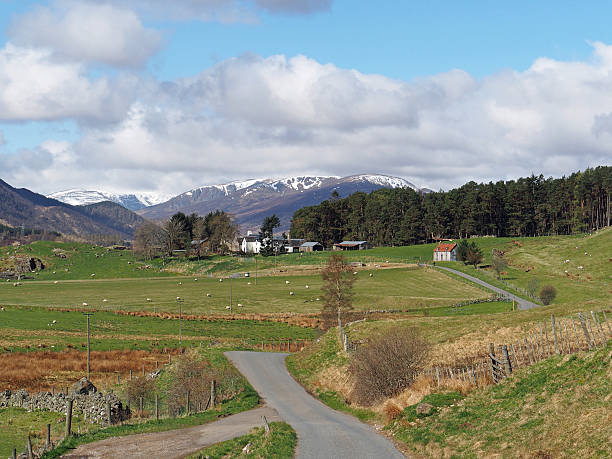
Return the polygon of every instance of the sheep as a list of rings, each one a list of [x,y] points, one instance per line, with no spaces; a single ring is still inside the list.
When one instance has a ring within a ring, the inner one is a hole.
[[[238,303],[237,305],[238,307],[242,307],[244,306],[240,303]]]
[[[58,323],[56,322],[58,321],[54,319],[51,323],[54,324]]]
[[[103,302],[107,302],[108,300],[107,299],[103,299]]]
[[[357,275],[358,273],[359,272],[355,271],[354,270],[353,275]]]
[[[247,285],[252,285],[252,283],[250,282],[248,282]]]
[[[292,290],[289,294],[291,295],[289,296],[293,296],[294,294],[294,293]]]
[[[94,278],[95,277],[95,273],[92,273],[90,277]]]
[[[152,299],[150,298],[146,298],[147,303],[148,302],[152,302]]]
[[[82,306],[87,307],[88,305],[88,303],[84,302],[83,301]]]
[[[210,293],[206,293],[207,298],[208,297],[211,297],[211,294]]]
[[[582,265],[580,266],[579,266],[576,268],[580,270],[584,269]]]
[[[373,277],[373,273],[371,273],[370,272],[369,277]]]
[[[232,308],[230,306],[226,306],[225,309],[229,310]]]
[[[58,281],[55,281],[52,283],[57,284],[58,284]]]
[[[181,284],[182,286],[182,282],[178,282],[179,287]]]
[[[223,282],[223,279],[221,278],[220,277],[219,282]]]
[[[305,288],[308,289],[309,289],[309,285],[305,285]]]
[[[286,284],[290,284],[290,281],[286,280],[285,283]]]
[[[194,278],[194,282],[195,280],[197,283],[198,279],[199,278]]]

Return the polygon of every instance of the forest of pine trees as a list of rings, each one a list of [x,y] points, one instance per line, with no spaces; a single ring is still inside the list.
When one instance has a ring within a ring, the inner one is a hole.
[[[610,225],[610,202],[612,190],[612,166],[600,166],[557,179],[532,176],[504,182],[478,184],[472,181],[456,189],[420,194],[410,189],[380,189],[369,194],[358,192],[342,199],[335,197],[316,206],[305,207],[295,212],[291,224],[291,236],[321,242],[327,247],[343,240],[366,240],[375,245],[407,245],[439,238],[460,238],[470,236],[536,236],[580,233]]]

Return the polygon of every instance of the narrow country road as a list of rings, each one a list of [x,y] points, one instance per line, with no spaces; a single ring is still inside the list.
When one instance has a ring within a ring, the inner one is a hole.
[[[62,457],[66,459],[115,459],[128,458],[133,459],[182,458],[214,444],[247,434],[253,427],[259,427],[263,425],[262,416],[266,416],[269,422],[281,421],[276,410],[266,406],[258,408],[229,416],[208,424],[169,431],[132,435],[121,437],[114,437],[93,443],[82,445]]]
[[[284,365],[287,354],[238,351],[226,352],[227,356],[247,379],[269,406],[277,410],[281,418],[292,426],[298,435],[298,444],[296,454],[296,459],[369,459],[380,458],[389,459],[405,457],[394,447],[393,443],[378,433],[371,427],[350,416],[331,409],[307,393],[290,375]]]
[[[539,305],[530,301],[517,296],[502,289],[494,286],[482,280],[460,271],[445,267],[439,266],[435,266],[435,268],[451,272],[478,284],[488,288],[510,299],[516,301],[518,305],[518,309],[523,310],[531,309],[539,306]]]

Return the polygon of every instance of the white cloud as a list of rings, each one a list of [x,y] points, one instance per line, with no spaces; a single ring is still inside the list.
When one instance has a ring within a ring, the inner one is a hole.
[[[70,61],[57,60],[49,50],[19,47],[9,43],[0,50],[0,120],[9,121],[51,120],[73,118],[83,121],[96,122],[104,122],[122,118],[131,101],[127,94],[132,94],[134,80],[126,78],[118,78],[112,81],[107,78],[90,79],[84,65]]]
[[[56,151],[45,168],[48,191],[84,185],[139,190],[154,189],[177,193],[198,185],[231,179],[314,173],[345,175],[362,172],[378,172],[405,176],[415,183],[435,188],[459,185],[470,179],[488,181],[535,174],[561,175],[591,166],[612,163],[612,48],[596,42],[592,57],[586,62],[564,62],[541,58],[524,72],[506,71],[478,80],[459,69],[409,82],[321,64],[304,56],[241,57],[227,60],[193,77],[157,85],[146,80],[123,120],[113,125],[84,126],[82,139],[67,148],[63,161]]]
[[[60,56],[75,60],[121,67],[139,67],[146,63],[149,57],[158,51],[162,42],[162,34],[156,30],[144,28],[139,18],[133,11],[115,5],[95,3],[81,3],[73,1],[57,1],[50,7],[39,6],[15,19],[7,30],[11,41],[18,45],[52,50]]]

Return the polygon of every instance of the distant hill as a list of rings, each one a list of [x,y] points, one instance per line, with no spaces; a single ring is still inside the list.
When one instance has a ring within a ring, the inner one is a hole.
[[[330,197],[335,190],[342,198],[358,191],[369,192],[383,188],[409,188],[419,190],[416,186],[402,178],[383,175],[356,175],[347,177],[295,177],[279,179],[252,180],[200,187],[181,194],[164,203],[138,210],[138,214],[148,219],[165,219],[177,212],[204,214],[219,209],[232,214],[241,229],[258,229],[266,216],[276,214],[281,220],[280,232],[289,229],[291,217],[296,210],[306,206],[316,205]]]
[[[67,235],[86,237],[90,235],[107,235],[112,234],[127,238],[132,238],[135,227],[145,220],[116,203],[107,202],[86,206],[73,206],[44,196],[23,188],[19,189],[12,187],[0,179],[0,223],[12,227],[24,226],[29,228],[42,229],[49,231],[55,231]]]
[[[46,196],[71,205],[86,205],[106,201],[110,201],[119,204],[128,209],[134,211],[164,202],[171,198],[171,195],[167,195],[155,193],[136,193],[120,194],[101,191],[78,189],[71,189],[53,193]]]

